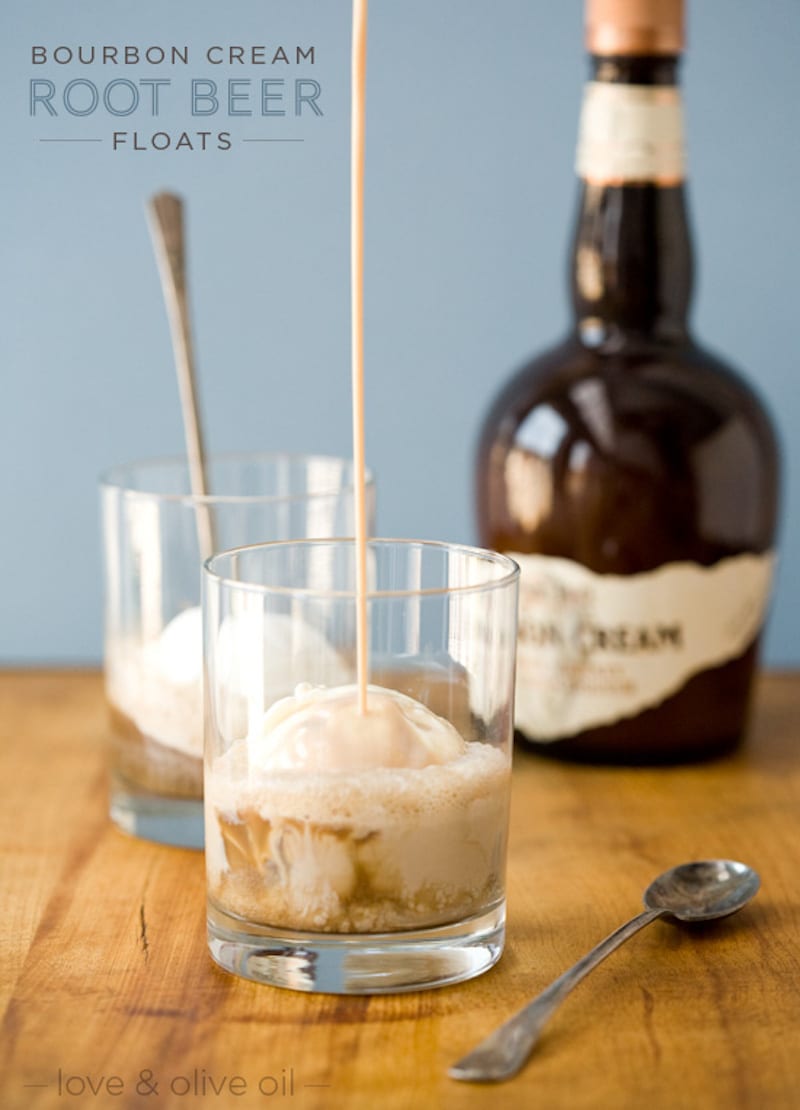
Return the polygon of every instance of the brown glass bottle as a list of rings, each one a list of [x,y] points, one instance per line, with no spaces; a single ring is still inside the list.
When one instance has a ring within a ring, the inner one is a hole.
[[[475,473],[479,527],[483,545],[518,556],[522,567],[517,715],[518,738],[551,755],[578,760],[633,763],[690,760],[726,752],[740,741],[746,722],[776,527],[778,454],[771,422],[753,391],[733,370],[695,343],[686,326],[693,273],[682,174],[675,172],[675,149],[653,157],[646,138],[639,152],[611,150],[615,142],[643,142],[635,133],[645,115],[600,119],[599,146],[578,156],[583,178],[571,269],[574,330],[562,343],[523,366],[497,397],[483,425]],[[607,37],[615,53],[593,55],[591,95],[620,98],[604,86],[623,86],[622,111],[630,94],[648,105],[676,98],[677,53],[674,39],[665,38],[667,53],[627,54],[624,29]],[[668,127],[652,143],[674,143]]]

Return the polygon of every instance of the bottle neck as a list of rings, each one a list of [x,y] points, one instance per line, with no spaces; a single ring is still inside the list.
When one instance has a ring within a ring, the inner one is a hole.
[[[633,340],[675,342],[686,338],[688,309],[691,295],[693,263],[684,192],[683,140],[680,94],[677,84],[677,57],[593,57],[592,79],[586,89],[582,114],[577,162],[582,189],[571,267],[572,296],[577,332],[586,346],[615,348]]]

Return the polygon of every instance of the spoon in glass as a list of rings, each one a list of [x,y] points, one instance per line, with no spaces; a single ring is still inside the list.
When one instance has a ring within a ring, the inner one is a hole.
[[[545,1023],[556,1008],[578,983],[604,959],[641,929],[660,917],[667,916],[682,922],[705,922],[732,914],[744,906],[758,891],[761,879],[754,870],[742,863],[728,860],[709,860],[681,864],[669,870],[653,881],[644,894],[646,910],[613,932],[516,1014],[448,1070],[452,1078],[471,1081],[500,1081],[510,1078],[520,1070],[538,1039]]]

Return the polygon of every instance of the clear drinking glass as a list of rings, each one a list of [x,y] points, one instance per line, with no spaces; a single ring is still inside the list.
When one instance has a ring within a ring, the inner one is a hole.
[[[179,846],[203,847],[203,734],[201,580],[201,535],[214,551],[262,541],[352,534],[354,530],[352,463],[334,457],[276,454],[213,455],[208,461],[208,498],[192,497],[187,462],[176,459],[137,463],[112,469],[100,479],[105,578],[105,685],[111,720],[111,767],[110,814],[118,826],[131,834]],[[371,522],[375,493],[370,485],[368,507]]]
[[[302,990],[360,994],[404,991],[456,982],[480,974],[500,958],[504,937],[504,878],[511,765],[518,567],[506,556],[457,545],[376,539],[369,542],[369,689],[366,715],[359,715],[356,682],[355,554],[353,540],[274,543],[218,554],[205,564],[203,597],[206,673],[205,801],[209,948],[221,967],[254,980]]]

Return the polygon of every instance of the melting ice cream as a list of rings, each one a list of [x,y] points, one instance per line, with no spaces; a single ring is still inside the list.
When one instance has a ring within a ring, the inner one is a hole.
[[[203,742],[203,637],[201,608],[191,606],[168,623],[159,636],[147,642],[118,640],[107,645],[107,695],[114,711],[120,763],[130,778],[158,791],[201,795]],[[243,694],[257,688],[253,678],[258,671],[264,700],[259,708],[292,692],[296,673],[309,673],[312,660],[321,681],[345,683],[351,674],[343,659],[319,630],[299,620],[276,614],[265,620],[261,614],[246,612],[225,618],[219,631],[218,659],[221,670],[220,685],[228,694],[229,728],[235,732],[246,728],[248,710]]]
[[[303,686],[268,709],[259,729],[235,743],[210,766],[206,782],[208,796],[206,846],[211,895],[221,909],[255,922],[292,929],[337,932],[369,932],[426,926],[461,919],[501,898],[510,768],[507,756],[492,745],[465,741],[452,724],[412,698],[392,689],[369,687],[367,716],[360,716],[355,685],[322,689]]]

